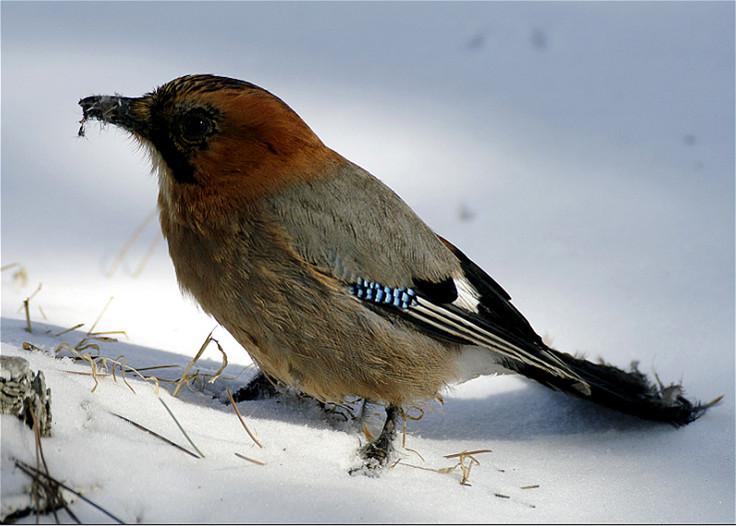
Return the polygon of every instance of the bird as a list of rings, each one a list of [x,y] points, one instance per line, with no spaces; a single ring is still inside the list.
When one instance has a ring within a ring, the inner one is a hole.
[[[712,404],[689,401],[680,385],[653,382],[632,365],[629,371],[555,350],[545,343],[499,284],[451,242],[433,231],[398,195],[376,177],[326,146],[294,110],[272,93],[250,82],[207,74],[181,76],[139,97],[97,95],[81,98],[80,136],[89,118],[124,129],[148,151],[159,185],[158,204],[160,223],[181,290],[190,296],[244,347],[264,376],[322,401],[339,401],[355,397],[384,405],[386,417],[381,434],[358,450],[363,463],[350,473],[378,474],[388,465],[403,408],[439,396],[444,388],[482,375],[520,374],[552,389],[647,420],[682,426],[697,420]]]

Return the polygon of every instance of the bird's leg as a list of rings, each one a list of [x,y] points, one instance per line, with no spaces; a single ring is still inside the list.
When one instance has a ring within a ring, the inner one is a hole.
[[[280,393],[275,385],[275,381],[267,377],[260,369],[256,376],[246,385],[233,393],[233,398],[236,403],[243,401],[260,400],[274,397]]]
[[[386,420],[380,435],[361,449],[360,454],[365,463],[360,467],[349,470],[351,475],[360,474],[372,476],[376,476],[388,463],[390,455],[393,450],[393,443],[396,433],[396,426],[401,413],[401,409],[398,405],[389,404],[386,408]]]

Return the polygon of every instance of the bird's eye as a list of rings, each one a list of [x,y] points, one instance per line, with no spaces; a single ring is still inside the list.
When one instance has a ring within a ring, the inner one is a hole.
[[[213,122],[211,116],[201,110],[193,110],[186,113],[181,117],[179,127],[181,136],[186,142],[197,143],[202,142],[213,130]]]

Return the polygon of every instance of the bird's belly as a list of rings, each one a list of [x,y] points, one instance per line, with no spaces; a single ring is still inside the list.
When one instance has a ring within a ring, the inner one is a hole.
[[[462,383],[482,375],[510,374],[514,372],[504,367],[492,352],[482,347],[476,346],[464,346],[457,355],[455,362],[456,383]]]
[[[214,316],[251,355],[264,372],[283,382],[319,399],[335,401],[354,396],[400,404],[432,398],[447,384],[454,382],[457,377],[455,359],[461,347],[429,336],[410,324],[374,311],[350,294],[348,285],[315,270],[282,250],[285,245],[266,231],[255,232],[237,246],[225,243],[210,245],[197,238],[168,239],[180,286],[194,296],[206,312]],[[186,255],[195,247],[199,258],[181,257],[180,251]]]

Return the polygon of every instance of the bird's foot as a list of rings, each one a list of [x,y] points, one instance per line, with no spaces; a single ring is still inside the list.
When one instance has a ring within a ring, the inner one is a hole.
[[[348,470],[350,475],[362,475],[374,477],[380,475],[385,468],[390,464],[391,457],[394,450],[393,443],[396,432],[396,425],[398,417],[401,413],[401,409],[397,406],[389,405],[386,409],[387,416],[385,424],[379,437],[365,445],[358,453],[363,460],[363,465]]]

